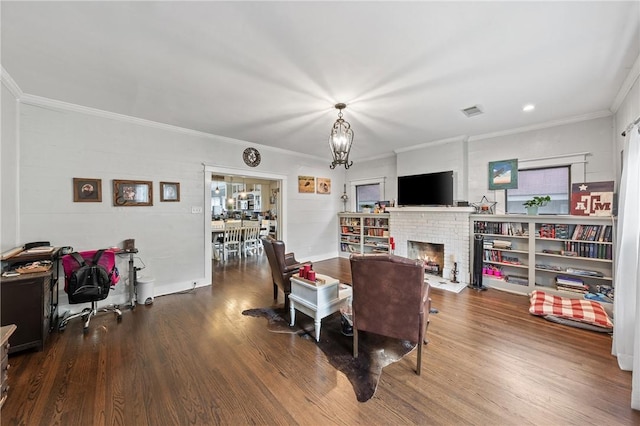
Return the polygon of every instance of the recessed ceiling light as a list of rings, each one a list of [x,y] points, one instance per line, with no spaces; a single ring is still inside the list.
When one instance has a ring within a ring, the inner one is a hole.
[[[535,109],[535,105],[531,104],[527,104],[521,109],[525,112],[533,111]]]

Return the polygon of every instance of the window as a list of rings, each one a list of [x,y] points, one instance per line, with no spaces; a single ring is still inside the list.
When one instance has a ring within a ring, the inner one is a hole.
[[[518,213],[522,214],[526,213],[526,209],[523,203],[534,196],[542,196],[549,195],[552,201],[546,206],[539,209],[539,214],[569,214],[570,190],[570,166],[561,166],[559,167],[554,167],[520,170],[518,172],[518,188],[505,190],[506,194],[506,212],[515,214]]]
[[[356,199],[357,211],[361,212],[363,206],[367,206],[372,207],[380,200],[380,185],[377,183],[373,184],[356,185]]]

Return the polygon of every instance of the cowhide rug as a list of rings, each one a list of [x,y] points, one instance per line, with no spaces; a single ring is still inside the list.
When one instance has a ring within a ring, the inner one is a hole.
[[[352,358],[353,338],[342,334],[340,313],[338,312],[323,319],[321,329],[320,340],[317,344],[327,357],[331,365],[346,375],[353,387],[358,401],[366,402],[374,395],[384,367],[401,359],[414,349],[416,345],[410,342],[363,332],[359,332],[359,358]],[[276,308],[261,308],[245,310],[241,313],[248,316],[266,318],[268,322],[267,329],[272,332],[298,334],[303,338],[316,343],[313,319],[300,313],[296,313],[296,323],[293,327],[289,327],[289,313],[282,307]]]

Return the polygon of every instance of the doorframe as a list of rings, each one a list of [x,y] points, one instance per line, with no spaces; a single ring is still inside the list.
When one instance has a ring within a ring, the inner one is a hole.
[[[287,241],[287,227],[285,226],[288,212],[287,198],[287,175],[236,168],[208,165],[204,164],[203,182],[204,184],[204,205],[208,211],[203,215],[204,249],[204,254],[205,276],[211,279],[213,285],[212,264],[211,229],[211,215],[210,211],[211,201],[211,181],[212,175],[220,175],[243,176],[246,178],[256,178],[277,181],[280,191],[278,205],[277,223],[278,231],[281,240]]]

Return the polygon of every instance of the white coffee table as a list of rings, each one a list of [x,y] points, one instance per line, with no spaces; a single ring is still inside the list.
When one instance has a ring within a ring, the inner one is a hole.
[[[316,341],[319,341],[321,325],[321,320],[325,317],[339,310],[341,305],[348,297],[352,295],[352,287],[345,284],[340,284],[337,279],[321,274],[315,274],[319,282],[314,283],[306,279],[300,278],[296,273],[291,279],[291,293],[289,294],[290,306],[291,327],[295,322],[295,309],[314,318],[315,327]]]

